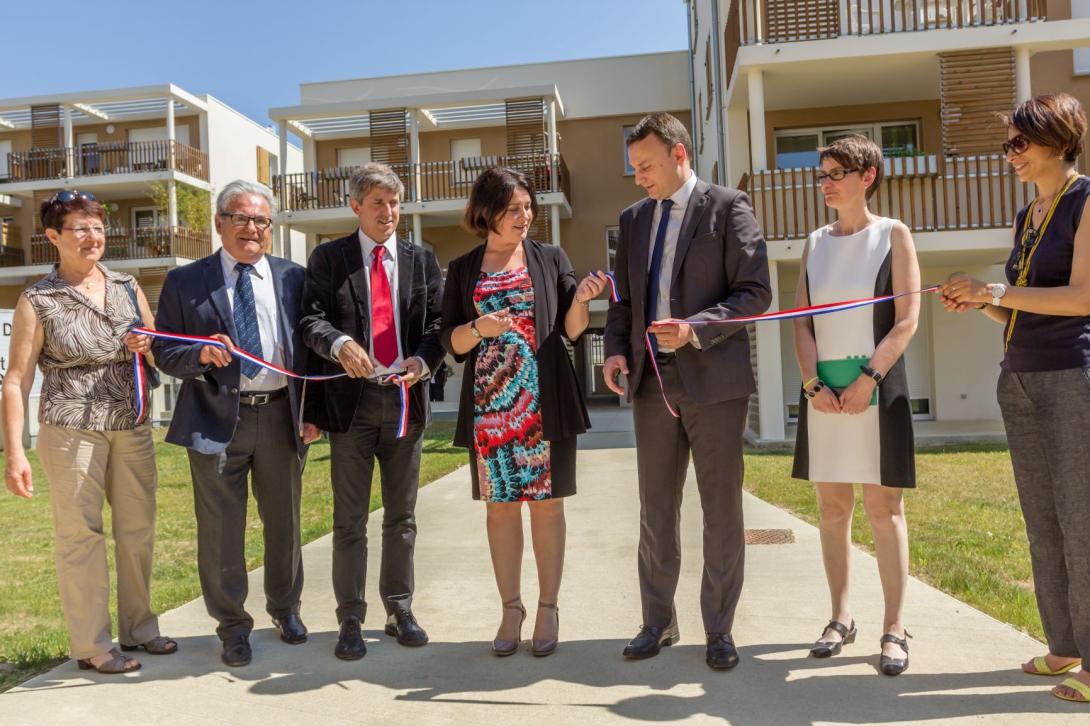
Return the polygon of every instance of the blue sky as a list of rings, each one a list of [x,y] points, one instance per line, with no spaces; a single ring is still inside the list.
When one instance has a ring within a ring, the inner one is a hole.
[[[566,59],[667,51],[686,48],[685,6],[681,0],[540,0],[533,2],[486,0],[402,0],[398,2],[367,0],[333,3],[310,0],[252,2],[248,0],[95,0],[91,2],[4,0],[4,58],[24,60],[7,68],[0,81],[0,98],[173,82],[193,93],[209,93],[264,124],[268,107],[298,104],[298,84],[303,82]]]

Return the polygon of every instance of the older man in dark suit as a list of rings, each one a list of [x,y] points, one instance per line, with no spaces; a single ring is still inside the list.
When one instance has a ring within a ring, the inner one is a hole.
[[[615,275],[621,301],[612,304],[607,316],[605,378],[612,391],[626,394],[617,376],[628,375],[628,394],[634,405],[641,518],[638,564],[644,625],[623,653],[630,660],[653,656],[679,638],[673,603],[680,569],[679,511],[691,451],[704,515],[704,569],[700,601],[706,635],[706,663],[714,669],[728,669],[739,662],[731,631],[743,580],[744,536],[741,495],[743,467],[742,448],[749,394],[755,390],[748,335],[744,325],[727,323],[731,318],[761,313],[769,307],[771,295],[765,245],[747,196],[739,191],[705,183],[691,172],[691,139],[682,122],[666,113],[644,117],[625,140],[636,183],[645,189],[649,197],[622,211]],[[643,333],[653,322],[667,319],[685,321],[653,327],[649,351]],[[661,385],[651,369],[654,360],[661,374]],[[690,325],[702,321],[715,321],[710,325]]]
[[[299,614],[303,577],[300,543],[301,474],[308,444],[321,433],[311,423],[298,428],[299,386],[282,374],[233,357],[230,351],[234,345],[289,370],[304,370],[307,351],[299,336],[297,327],[305,270],[293,262],[266,254],[276,203],[269,188],[242,180],[227,184],[218,196],[215,224],[224,246],[214,254],[168,273],[159,302],[155,324],[159,331],[218,338],[227,348],[157,338],[152,345],[159,369],[183,381],[166,440],[187,448],[194,491],[198,536],[198,568],[206,608],[219,623],[217,632],[223,643],[222,661],[229,666],[247,665],[253,658],[249,638],[254,622],[244,607],[248,586],[244,547],[249,475],[264,528],[266,607],[284,642],[298,645],[308,638]]]
[[[445,354],[439,340],[443,280],[434,254],[396,237],[403,183],[387,165],[372,163],[362,166],[350,179],[350,206],[361,222],[358,230],[349,236],[318,246],[308,261],[301,327],[305,342],[315,353],[312,369],[318,373],[347,372],[349,377],[307,387],[306,417],[330,433],[332,486],[334,495],[333,580],[340,630],[334,654],[345,661],[361,658],[366,652],[360,628],[366,613],[364,593],[367,558],[367,524],[374,461],[379,461],[383,504],[382,543],[379,590],[386,616],[385,632],[405,646],[423,646],[429,639],[411,611],[414,582],[415,509],[424,429],[431,419],[426,385],[415,385],[439,367]],[[407,432],[399,437],[400,389],[387,381],[393,373],[409,384]]]

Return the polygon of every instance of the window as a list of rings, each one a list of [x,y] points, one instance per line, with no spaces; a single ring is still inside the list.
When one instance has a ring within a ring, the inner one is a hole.
[[[467,138],[465,139],[455,139],[450,141],[450,157],[453,162],[452,167],[452,183],[471,185],[485,166],[481,158],[481,138]]]
[[[1073,51],[1073,73],[1076,75],[1090,75],[1090,47],[1076,48]],[[1090,18],[1090,0],[1071,0],[1071,15],[1072,19],[1083,18]]]
[[[831,127],[778,131],[775,136],[776,168],[806,168],[818,166],[818,147],[827,145],[840,138],[857,135],[880,142],[887,158],[915,155],[919,153],[918,123],[914,121],[871,124],[847,127]]]
[[[629,135],[635,127],[635,125],[622,126],[622,151],[624,170],[624,175],[629,176],[634,176],[635,170],[629,163],[627,151],[627,140]]]
[[[607,270],[612,272],[615,268],[617,250],[619,243],[619,226],[606,227],[607,257]]]
[[[337,149],[337,166],[340,168],[345,168],[361,166],[371,161],[371,147],[355,147],[353,148],[341,148]]]
[[[9,155],[12,151],[12,141],[8,140],[0,140],[0,179],[7,179],[10,173],[9,160]]]

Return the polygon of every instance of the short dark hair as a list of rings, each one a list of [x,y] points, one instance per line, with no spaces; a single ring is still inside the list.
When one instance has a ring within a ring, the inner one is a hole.
[[[837,139],[827,146],[818,148],[819,158],[819,164],[827,158],[832,159],[847,169],[858,169],[861,175],[867,168],[873,168],[877,171],[875,178],[866,191],[866,198],[870,199],[879,187],[884,175],[883,153],[879,145],[873,141],[862,136],[854,135]]]
[[[687,157],[691,163],[693,159],[693,151],[691,137],[685,126],[680,120],[668,113],[662,112],[656,112],[644,116],[629,133],[626,139],[626,147],[653,135],[665,144],[671,151],[678,144],[682,144],[685,148]]]
[[[1087,131],[1087,116],[1079,101],[1067,93],[1037,95],[1018,106],[1012,114],[1000,116],[1008,126],[1013,128],[1033,142],[1061,153],[1067,162],[1075,162],[1083,151],[1083,139]]]
[[[53,229],[60,232],[68,215],[75,213],[81,213],[97,217],[105,224],[105,212],[101,204],[96,199],[88,199],[82,196],[76,196],[68,201],[64,202],[57,200],[54,195],[40,204],[39,215],[43,229]]]
[[[517,188],[523,188],[529,195],[534,219],[538,218],[538,205],[532,181],[528,176],[519,170],[507,167],[489,167],[482,172],[475,181],[463,216],[463,226],[470,232],[482,239],[486,239],[490,231],[496,231],[496,221],[504,212]]]

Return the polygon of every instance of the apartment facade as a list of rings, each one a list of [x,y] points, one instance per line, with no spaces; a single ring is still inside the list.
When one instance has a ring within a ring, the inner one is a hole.
[[[305,250],[293,245],[287,253],[299,260],[316,245],[352,232],[359,226],[348,205],[348,180],[357,165],[373,160],[390,164],[405,183],[399,235],[434,251],[442,268],[481,242],[459,226],[472,184],[482,169],[499,163],[521,169],[533,180],[540,211],[530,235],[539,241],[563,246],[580,277],[593,270],[611,269],[619,211],[644,196],[626,160],[624,133],[648,111],[669,111],[689,122],[687,53],[677,52],[302,84],[299,105],[269,109],[284,144],[290,132],[303,138],[303,171],[274,177],[281,210],[278,222],[285,239],[305,235]],[[591,328],[575,352],[590,395],[608,395],[600,376],[606,300],[593,302]],[[457,378],[447,388],[456,392]]]
[[[793,306],[802,248],[809,232],[832,221],[814,175],[818,148],[846,134],[862,134],[883,145],[887,174],[871,204],[875,213],[901,219],[912,229],[925,285],[944,281],[954,271],[998,281],[1011,244],[1014,214],[1034,196],[1032,186],[1019,183],[1001,153],[1007,130],[995,116],[1034,94],[1066,90],[1090,106],[1090,3],[1020,0],[688,0],[694,130],[699,174],[748,191],[768,242],[775,307]],[[990,437],[1002,433],[994,389],[1002,356],[1000,329],[979,316],[945,314],[934,295],[923,300],[919,329],[905,356],[918,434],[943,439]],[[750,431],[763,442],[793,439],[800,383],[790,322],[755,325],[754,360],[760,388],[751,410]]]
[[[281,144],[274,131],[250,119],[210,95],[196,95],[171,84],[0,100],[0,308],[13,309],[24,287],[45,275],[58,257],[40,226],[38,204],[61,188],[91,192],[103,205],[108,215],[104,264],[136,276],[154,309],[167,271],[211,253],[219,244],[213,224],[215,190],[233,179],[242,178],[272,184],[273,174],[301,169],[302,153],[298,146]],[[172,381],[156,392],[152,417],[159,418],[168,412],[174,396]]]

